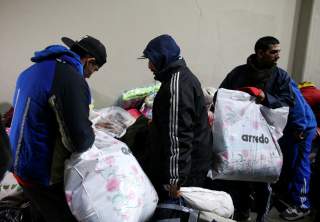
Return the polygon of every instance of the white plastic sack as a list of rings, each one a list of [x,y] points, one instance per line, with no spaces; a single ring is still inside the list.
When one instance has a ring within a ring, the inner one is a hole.
[[[2,181],[0,181],[0,200],[21,190],[21,188],[20,186],[14,177],[12,173],[8,172],[7,172],[4,177]]]
[[[68,204],[74,216],[81,222],[131,222],[146,221],[153,213],[156,207],[158,200],[157,194],[151,183],[126,145],[105,133],[97,131],[94,146],[89,150],[81,154],[74,155],[66,162],[65,177],[65,191]]]
[[[207,212],[211,212],[225,218],[229,218],[233,215],[234,211],[233,201],[231,197],[228,193],[221,191],[217,191],[196,187],[180,187],[181,195],[190,206],[194,209]]]
[[[215,106],[213,132],[214,150],[219,153],[224,161],[221,172],[217,175],[213,171],[211,176],[215,178],[230,180],[255,181],[266,182],[275,182],[278,178],[280,174],[282,165],[282,154],[279,146],[277,140],[282,136],[282,132],[286,124],[289,108],[285,107],[275,109],[271,109],[255,103],[255,98],[244,92],[233,90],[219,89]]]
[[[212,87],[206,87],[202,88],[205,100],[205,103],[208,109],[210,109],[210,108],[212,104],[214,95],[217,90],[216,88]]]
[[[113,137],[119,138],[123,136],[126,132],[126,129],[130,126],[135,122],[135,118],[131,115],[125,110],[119,107],[115,106],[105,108],[91,111],[90,116],[90,120],[92,121],[94,129],[100,131],[107,133]]]

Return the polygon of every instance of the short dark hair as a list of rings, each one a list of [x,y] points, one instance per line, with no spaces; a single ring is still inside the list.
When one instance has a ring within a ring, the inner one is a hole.
[[[264,37],[263,37],[257,40],[257,41],[254,48],[255,52],[257,52],[258,50],[267,51],[265,50],[269,49],[270,45],[278,44],[280,43],[279,40],[274,37],[270,36],[266,36]]]

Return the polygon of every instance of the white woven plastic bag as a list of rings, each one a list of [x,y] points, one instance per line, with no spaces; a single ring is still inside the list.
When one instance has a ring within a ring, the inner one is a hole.
[[[190,206],[194,209],[207,212],[212,212],[220,216],[225,218],[229,218],[233,215],[234,211],[234,209],[233,202],[231,197],[228,193],[221,191],[217,191],[196,187],[180,187],[181,195]]]
[[[275,109],[271,109],[255,103],[255,98],[244,92],[233,90],[219,89],[217,95],[214,116],[213,132],[214,150],[220,154],[224,162],[221,173],[212,172],[211,177],[216,178],[230,180],[255,181],[266,182],[275,182],[278,178],[280,174],[282,165],[282,154],[279,146],[277,140],[282,136],[282,132],[286,124],[289,108],[285,107]]]
[[[65,190],[67,201],[71,211],[78,221],[85,222],[132,222],[145,221],[152,216],[157,204],[158,198],[157,194],[151,183],[126,145],[103,132],[97,131],[94,146],[89,150],[81,154],[74,155],[66,162],[65,177]]]

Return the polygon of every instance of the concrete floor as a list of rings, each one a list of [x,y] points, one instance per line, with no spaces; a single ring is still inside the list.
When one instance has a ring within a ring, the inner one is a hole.
[[[267,222],[289,222],[285,220],[284,220],[279,217],[279,212],[273,207],[267,219]],[[313,219],[312,215],[309,215],[302,219],[298,220],[295,221],[299,222],[313,222]],[[253,212],[251,216],[252,220],[250,221],[254,222],[256,220],[254,220],[256,216]]]

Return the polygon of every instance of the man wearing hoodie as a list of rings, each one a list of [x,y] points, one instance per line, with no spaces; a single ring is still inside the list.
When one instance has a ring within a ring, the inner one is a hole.
[[[287,72],[277,66],[277,60],[279,59],[280,47],[280,42],[275,37],[267,36],[259,39],[254,46],[255,54],[250,55],[247,60],[247,63],[234,68],[226,77],[221,84],[219,88],[224,88],[234,90],[244,90],[255,96],[257,102],[270,108],[278,108],[284,106],[292,106],[294,103],[294,96],[290,84],[290,78]],[[257,217],[256,221],[260,222],[265,221],[265,216],[268,212],[269,204],[271,193],[271,188],[269,184],[265,183],[252,183],[237,181],[232,181],[230,182],[225,182],[231,187],[235,206],[235,214],[237,221],[245,221],[249,219],[249,213],[250,197],[251,191],[250,187],[253,186],[258,199],[256,208],[257,212]]]
[[[151,125],[151,130],[152,146],[148,151],[147,168],[146,172],[153,183],[159,195],[161,201],[175,201],[179,194],[179,188],[182,186],[195,186],[200,187],[204,185],[205,178],[212,163],[212,134],[208,122],[207,110],[201,85],[196,76],[189,70],[184,60],[180,55],[180,48],[172,37],[168,35],[160,35],[149,42],[143,52],[143,58],[149,59],[149,68],[153,73],[155,79],[161,82],[161,86],[154,100],[153,107],[153,117]]]
[[[74,41],[65,37],[61,39],[70,49],[60,45],[51,45],[41,51],[36,52],[31,59],[34,63],[20,74],[17,80],[13,102],[14,106],[14,111],[10,134],[10,141],[12,146],[13,164],[11,169],[26,194],[42,214],[46,221],[54,222],[63,221],[76,221],[68,208],[64,193],[63,181],[64,171],[64,162],[72,153],[86,151],[93,144],[95,136],[89,118],[89,105],[91,101],[90,90],[85,78],[89,78],[91,74],[99,69],[106,61],[106,51],[104,45],[98,40],[90,36],[86,36],[79,41]]]
[[[280,178],[276,185],[279,196],[282,197],[285,202],[289,203],[290,207],[281,212],[280,216],[285,219],[290,221],[302,218],[310,213],[309,187],[311,171],[309,156],[311,152],[312,142],[315,137],[317,124],[313,111],[305,100],[303,96],[295,82],[291,79],[291,84],[293,91],[295,94],[295,104],[290,109],[287,124],[284,130],[282,139],[280,138],[279,142],[283,155],[283,165]]]

